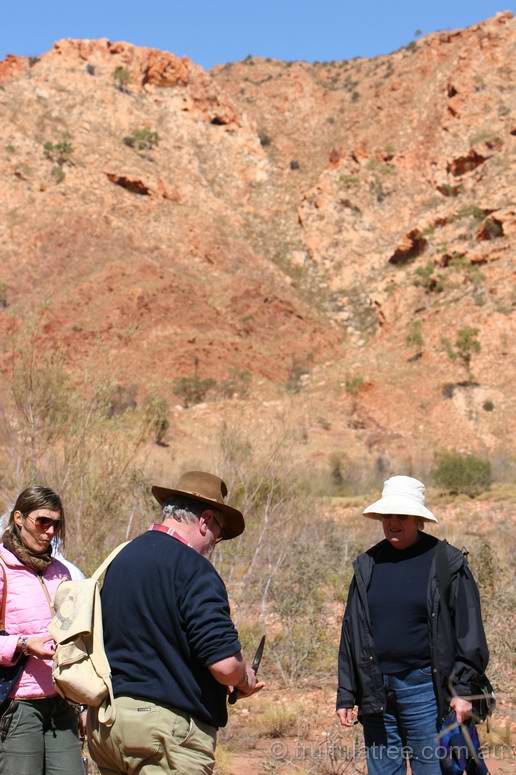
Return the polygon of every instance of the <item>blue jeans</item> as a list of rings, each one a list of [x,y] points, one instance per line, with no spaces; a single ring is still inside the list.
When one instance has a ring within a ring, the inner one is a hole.
[[[387,696],[386,711],[382,714],[363,715],[361,719],[364,729],[368,775],[404,775],[406,771],[406,763],[409,759],[413,775],[441,775],[441,769],[436,752],[437,714],[437,706],[432,681],[431,666],[384,676],[384,684]]]

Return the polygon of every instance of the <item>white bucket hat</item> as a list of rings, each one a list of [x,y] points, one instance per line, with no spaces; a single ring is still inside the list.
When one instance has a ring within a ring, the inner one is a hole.
[[[364,510],[363,514],[367,517],[380,520],[383,516],[393,514],[416,516],[428,521],[437,522],[439,521],[425,505],[425,485],[417,479],[407,476],[399,475],[390,478],[384,482],[382,497]]]

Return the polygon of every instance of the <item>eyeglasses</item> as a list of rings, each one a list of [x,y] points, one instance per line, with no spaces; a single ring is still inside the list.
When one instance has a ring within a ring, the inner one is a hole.
[[[27,514],[26,519],[31,519],[34,523],[37,528],[42,531],[47,530],[51,527],[54,527],[56,530],[60,528],[61,524],[61,519],[59,518],[55,519],[50,517],[43,516],[39,516],[33,517]]]

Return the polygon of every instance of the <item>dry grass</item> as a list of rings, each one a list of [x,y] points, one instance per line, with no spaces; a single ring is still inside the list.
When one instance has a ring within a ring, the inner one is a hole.
[[[257,728],[260,736],[272,738],[281,738],[292,735],[299,727],[301,715],[301,711],[299,707],[288,704],[270,704],[261,712],[257,722]]]
[[[232,767],[233,755],[224,745],[218,744],[216,750],[216,762],[214,770],[214,775],[232,775],[233,771]]]

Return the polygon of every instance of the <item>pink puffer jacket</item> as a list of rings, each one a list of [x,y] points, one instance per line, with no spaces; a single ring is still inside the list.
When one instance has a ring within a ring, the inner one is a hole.
[[[0,554],[5,564],[2,564],[7,576],[7,599],[5,619],[5,630],[9,635],[0,637],[0,665],[12,665],[16,660],[15,653],[18,637],[22,635],[45,635],[52,616],[48,601],[42,586],[43,580],[52,601],[60,581],[70,578],[69,570],[58,560],[54,560],[44,573],[42,578],[28,568],[0,543]],[[52,681],[52,661],[29,656],[24,670],[11,696],[20,699],[39,699],[55,695],[56,691]],[[0,566],[0,605],[3,596],[4,574]]]

